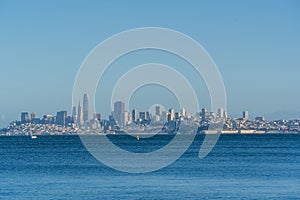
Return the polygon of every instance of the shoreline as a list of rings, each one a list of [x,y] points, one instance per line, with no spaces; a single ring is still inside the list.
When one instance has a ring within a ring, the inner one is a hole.
[[[73,133],[70,133],[66,134],[40,134],[24,135],[20,134],[10,135],[0,135],[0,137],[22,137],[41,136],[124,136],[126,135],[134,137],[137,136],[148,136],[150,137],[158,135],[166,136],[167,135],[171,136],[177,134],[161,133],[154,134],[140,133],[129,134],[123,133],[112,134],[96,133],[85,133],[87,134],[79,133],[81,134]],[[257,132],[246,132],[242,133],[238,132],[229,132],[225,131],[227,132],[223,132],[219,135],[296,135],[300,134],[300,132],[263,132],[265,133]],[[200,132],[202,133],[198,133],[195,135],[204,135],[202,136],[216,134],[216,131],[212,131],[210,132],[205,132],[207,133]],[[193,134],[180,134],[182,135],[186,135],[188,136]]]

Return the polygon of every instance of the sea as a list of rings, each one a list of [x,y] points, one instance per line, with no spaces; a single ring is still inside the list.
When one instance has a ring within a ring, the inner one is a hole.
[[[25,136],[0,137],[0,199],[137,199],[278,199],[300,199],[300,134],[262,134],[260,135],[221,135],[215,147],[205,158],[199,159],[198,155],[204,136],[199,134],[187,151],[176,161],[170,165],[156,171],[145,173],[131,173],[118,171],[103,164],[92,156],[82,143],[79,136],[74,135],[56,136],[39,136],[35,139]],[[152,151],[168,143],[174,138],[170,135],[158,135],[152,138],[142,138],[138,141],[135,137],[120,135],[113,135],[108,138],[125,150],[135,152],[137,148]]]

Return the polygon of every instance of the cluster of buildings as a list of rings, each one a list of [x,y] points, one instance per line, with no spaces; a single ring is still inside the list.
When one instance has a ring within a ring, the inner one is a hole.
[[[249,111],[243,111],[241,118],[228,118],[227,113],[222,110],[224,109],[219,109],[217,114],[212,113],[208,113],[206,109],[202,109],[202,113],[199,113],[200,119],[199,127],[197,132],[204,133],[210,133],[209,127],[213,124],[222,122],[223,126],[222,134],[245,134],[276,133],[300,133],[300,120],[294,119],[296,120],[274,120],[270,121],[266,120],[263,116],[259,116],[252,119],[249,118]]]
[[[149,111],[141,111],[135,108],[130,112],[125,110],[125,103],[120,101],[114,102],[114,109],[110,116],[108,120],[102,120],[103,130],[105,132],[118,132],[122,131],[127,132],[146,132],[151,130],[153,131],[166,132],[166,131],[170,132],[174,132],[179,127],[180,119],[187,116],[185,109],[181,109],[181,112],[177,112],[172,108],[167,111],[163,110],[163,107],[158,105],[155,108],[154,113],[150,113]]]
[[[229,118],[227,112],[221,108],[218,109],[217,113],[211,112],[204,108],[194,116],[190,114],[183,108],[178,113],[172,108],[168,110],[164,110],[162,106],[156,105],[153,114],[148,111],[140,111],[134,108],[131,112],[126,111],[124,102],[118,101],[114,103],[114,109],[107,119],[101,119],[101,113],[96,113],[91,115],[89,107],[89,97],[84,93],[82,107],[80,102],[73,108],[70,116],[67,111],[58,111],[55,116],[47,114],[40,118],[36,117],[35,113],[22,112],[20,120],[11,122],[8,127],[0,130],[0,135],[27,135],[50,134],[100,134],[104,133],[107,134],[112,133],[133,132],[140,133],[145,132],[176,133],[179,129],[180,125],[183,120],[196,124],[198,128],[197,132],[207,134],[211,132],[210,127],[215,124],[222,124],[223,128],[222,133],[238,133],[242,134],[251,133],[270,133],[275,132],[300,133],[300,120],[280,120],[268,121],[261,117],[250,120],[248,111],[244,111],[241,118]]]

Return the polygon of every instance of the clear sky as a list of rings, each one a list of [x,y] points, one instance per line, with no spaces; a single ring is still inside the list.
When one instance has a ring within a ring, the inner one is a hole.
[[[138,27],[153,26],[169,28],[185,33],[201,44],[209,53],[217,65],[223,77],[227,94],[228,112],[232,115],[239,115],[244,110],[248,110],[251,116],[260,115],[276,117],[300,117],[300,61],[299,57],[300,49],[300,1],[295,1],[166,1],[52,1],[21,1],[1,0],[0,5],[0,67],[1,71],[0,82],[0,127],[15,119],[19,119],[20,112],[24,111],[35,112],[40,116],[45,113],[55,114],[57,110],[66,109],[71,110],[73,83],[79,66],[90,51],[100,42],[112,35],[122,31]]]

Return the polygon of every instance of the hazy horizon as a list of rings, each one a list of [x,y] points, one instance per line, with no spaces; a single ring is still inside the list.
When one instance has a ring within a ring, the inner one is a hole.
[[[162,2],[158,1],[144,2],[134,1],[129,4],[119,1],[99,2],[90,0],[88,3],[67,1],[62,2],[56,1],[41,2],[35,1],[0,1],[0,24],[1,28],[0,47],[0,66],[1,72],[0,83],[1,93],[0,116],[0,127],[5,127],[10,121],[19,119],[21,111],[35,112],[40,117],[45,113],[54,114],[60,110],[71,111],[73,84],[79,67],[90,51],[101,42],[110,36],[126,30],[141,27],[162,27],[177,30],[193,38],[206,49],[218,67],[224,82],[227,95],[227,110],[230,116],[234,117],[241,116],[243,110],[248,110],[251,118],[258,116],[264,116],[268,119],[283,118],[289,119],[300,118],[300,98],[299,87],[300,61],[297,56],[300,51],[299,1],[253,1],[249,2],[229,1],[224,2],[204,1],[179,2],[167,1]],[[209,107],[210,103],[205,85],[190,75],[192,81],[199,84],[197,96],[201,101],[200,107]],[[149,58],[145,55],[139,60],[133,56],[131,61],[123,61],[122,66],[133,64],[154,59],[162,59],[153,52]],[[101,107],[101,102],[97,102],[97,111],[106,116],[110,109]],[[109,71],[110,75],[120,76],[121,71],[116,67]],[[172,66],[178,64],[175,57],[168,60]],[[102,95],[97,93],[96,101]],[[179,64],[184,70],[184,64]]]

